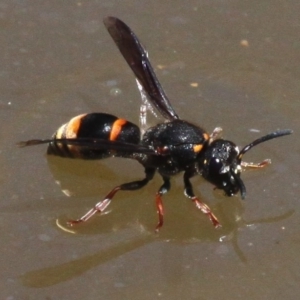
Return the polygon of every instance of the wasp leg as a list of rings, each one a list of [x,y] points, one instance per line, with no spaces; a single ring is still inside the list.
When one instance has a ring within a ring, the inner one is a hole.
[[[242,167],[247,169],[247,168],[251,169],[249,168],[261,168],[265,167],[270,164],[271,164],[271,159],[266,159],[261,162],[259,163],[246,162],[242,161],[241,164]]]
[[[115,194],[120,190],[136,190],[140,189],[146,185],[149,181],[153,179],[156,169],[150,168],[145,168],[145,172],[146,176],[143,180],[135,181],[117,186],[110,191],[105,197],[104,200],[103,200],[99,202],[91,209],[84,215],[80,218],[76,220],[71,220],[66,223],[71,226],[72,226],[79,223],[84,222],[91,218],[91,217],[97,213],[102,212],[107,208]]]
[[[163,184],[160,188],[158,192],[156,194],[156,206],[159,220],[155,230],[157,233],[163,225],[163,220],[164,210],[162,200],[162,195],[166,194],[170,189],[171,185],[170,182],[170,178],[168,177],[163,176],[164,183]]]
[[[221,127],[216,127],[210,135],[209,141],[209,145],[210,144],[215,140],[221,137],[223,130]]]
[[[214,226],[216,228],[221,227],[221,225],[216,217],[211,211],[211,210],[208,205],[207,205],[194,195],[192,184],[191,185],[190,178],[196,173],[187,171],[184,173],[184,185],[185,187],[184,194],[194,202],[197,208],[201,210],[201,212],[207,215]]]

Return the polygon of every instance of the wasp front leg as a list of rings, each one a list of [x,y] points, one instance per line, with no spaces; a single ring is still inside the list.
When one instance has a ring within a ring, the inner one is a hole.
[[[210,135],[209,141],[209,145],[210,144],[217,139],[221,137],[223,130],[221,127],[216,127]]]
[[[216,228],[222,227],[217,218],[212,212],[208,205],[207,205],[203,202],[197,197],[194,194],[192,185],[190,181],[190,178],[195,175],[195,171],[193,170],[191,171],[189,170],[184,173],[184,185],[185,187],[184,194],[194,202],[197,208],[201,210],[201,212],[207,215],[214,226]]]
[[[242,167],[246,169],[251,169],[262,168],[267,166],[271,164],[271,159],[266,159],[261,162],[257,163],[249,162],[250,163],[242,161],[241,164]]]

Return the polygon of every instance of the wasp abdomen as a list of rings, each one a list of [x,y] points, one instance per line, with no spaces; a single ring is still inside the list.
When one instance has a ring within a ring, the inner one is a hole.
[[[79,158],[84,159],[98,159],[108,157],[112,155],[119,155],[115,152],[112,153],[110,150],[96,149],[92,149],[88,147],[55,142],[55,140],[60,139],[87,138],[101,139],[103,140],[124,142],[134,144],[138,144],[140,141],[140,130],[138,126],[124,119],[121,119],[113,115],[102,113],[92,113],[88,114],[79,115],[73,118],[67,123],[63,125],[54,133],[53,137],[54,141],[50,143],[46,154],[51,154],[63,157]]]

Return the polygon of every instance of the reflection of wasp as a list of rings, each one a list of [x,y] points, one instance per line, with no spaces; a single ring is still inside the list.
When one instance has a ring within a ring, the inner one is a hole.
[[[180,119],[172,107],[159,82],[148,59],[147,53],[136,36],[128,26],[118,19],[113,17],[108,17],[103,20],[111,36],[136,77],[142,96],[146,95],[150,102],[167,121],[145,130],[142,135],[139,127],[129,121],[104,113],[93,113],[76,116],[57,130],[52,139],[42,140],[32,140],[20,143],[21,146],[27,146],[48,143],[48,154],[66,157],[86,159],[100,159],[113,156],[135,159],[142,164],[145,170],[145,179],[119,185],[112,189],[105,198],[78,220],[70,221],[70,225],[86,221],[96,213],[104,211],[110,203],[114,195],[120,190],[137,190],[146,185],[153,177],[156,171],[163,177],[163,183],[156,194],[156,204],[159,220],[156,231],[163,225],[163,212],[162,195],[168,192],[170,188],[170,177],[183,171],[184,188],[184,194],[193,201],[202,212],[207,215],[215,227],[220,226],[219,222],[208,206],[194,195],[190,179],[197,174],[201,175],[219,189],[224,190],[227,196],[231,196],[240,191],[242,199],[246,194],[246,189],[240,176],[243,167],[261,168],[269,164],[271,160],[265,160],[257,164],[242,162],[243,155],[253,147],[268,140],[290,134],[292,130],[278,130],[253,141],[240,151],[233,142],[219,138],[221,128],[216,128],[210,135],[202,128]]]

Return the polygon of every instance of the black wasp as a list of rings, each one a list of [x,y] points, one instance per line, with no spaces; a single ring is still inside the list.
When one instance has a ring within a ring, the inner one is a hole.
[[[143,187],[153,178],[156,171],[161,175],[163,182],[155,197],[159,221],[156,227],[158,231],[163,224],[164,211],[161,196],[170,190],[170,177],[183,171],[184,194],[194,202],[197,208],[207,215],[215,227],[221,226],[219,222],[208,206],[195,196],[190,178],[198,174],[202,176],[217,188],[223,190],[227,196],[232,196],[240,191],[242,199],[246,196],[246,189],[241,177],[242,168],[260,168],[269,164],[271,160],[265,160],[257,164],[242,162],[243,155],[253,147],[268,140],[291,134],[292,130],[278,130],[253,141],[240,151],[234,143],[220,138],[221,128],[216,128],[211,135],[200,127],[179,118],[171,105],[150,64],[147,53],[132,30],[120,20],[114,17],[106,17],[103,22],[111,36],[136,77],[141,93],[146,95],[153,106],[167,121],[147,129],[142,135],[138,126],[128,121],[106,113],[95,113],[83,114],[75,117],[58,129],[51,139],[43,140],[32,140],[20,143],[21,146],[27,146],[48,143],[48,154],[64,157],[87,159],[101,159],[113,156],[135,159],[145,168],[145,179],[122,184],[114,188],[93,208],[78,220],[69,221],[70,225],[86,221],[92,217],[95,213],[104,211],[110,203],[114,195],[120,190],[137,190]]]

